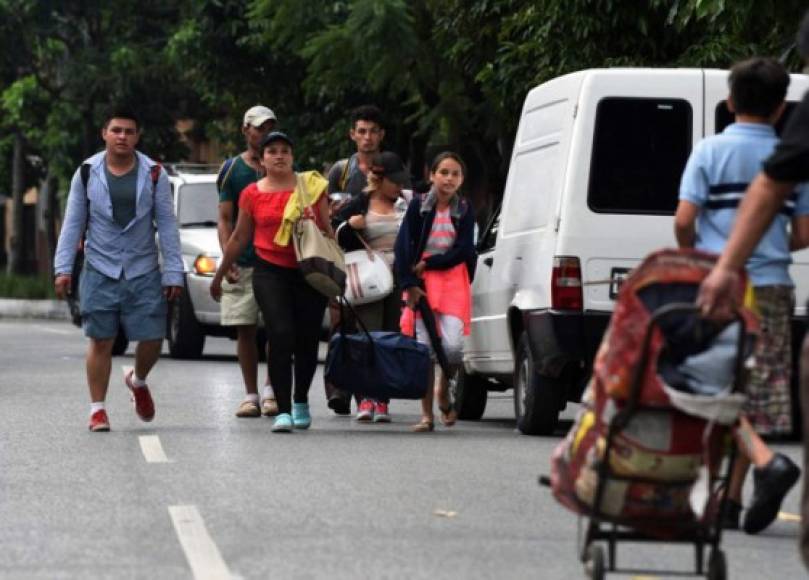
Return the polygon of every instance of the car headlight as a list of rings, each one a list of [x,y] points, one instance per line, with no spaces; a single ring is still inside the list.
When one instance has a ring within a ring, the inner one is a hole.
[[[194,262],[194,272],[199,275],[206,276],[212,276],[215,274],[217,267],[217,259],[206,255],[199,255]]]

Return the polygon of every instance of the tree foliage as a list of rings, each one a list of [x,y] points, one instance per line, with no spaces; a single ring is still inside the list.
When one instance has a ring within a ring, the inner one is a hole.
[[[0,0],[0,191],[9,189],[10,135],[22,131],[29,153],[43,158],[43,169],[66,180],[81,159],[97,147],[101,107],[112,100],[132,100],[143,110],[147,132],[142,148],[158,158],[176,159],[183,154],[173,127],[177,118],[196,118],[200,135],[218,138],[231,153],[243,146],[239,128],[242,111],[259,102],[274,108],[284,128],[296,138],[298,162],[316,167],[350,153],[347,113],[358,104],[377,103],[388,117],[387,146],[402,153],[416,168],[423,165],[429,145],[457,147],[469,162],[473,186],[492,199],[499,195],[524,94],[539,82],[582,68],[620,66],[728,67],[733,61],[755,54],[780,55],[790,43],[806,3],[802,0],[409,0],[185,0],[169,3],[147,0],[57,2],[53,0]]]

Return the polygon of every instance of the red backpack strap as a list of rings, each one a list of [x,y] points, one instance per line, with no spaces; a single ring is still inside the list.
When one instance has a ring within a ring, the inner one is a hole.
[[[151,180],[153,185],[153,190],[157,190],[156,189],[162,169],[162,165],[158,163],[154,164],[156,165],[151,166],[150,171]]]
[[[152,198],[153,205],[152,203],[153,222],[155,219],[155,215],[156,207],[155,209],[156,199],[156,191],[160,175],[163,168],[161,164],[156,163],[150,167],[150,174],[152,185],[153,185],[152,194],[153,200]]]

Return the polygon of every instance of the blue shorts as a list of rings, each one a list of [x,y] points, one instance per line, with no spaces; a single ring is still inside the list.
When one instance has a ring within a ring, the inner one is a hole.
[[[167,321],[167,302],[163,294],[161,274],[159,270],[131,279],[122,278],[118,280],[103,275],[86,262],[81,274],[79,290],[81,314],[85,336],[97,339],[115,338],[122,323],[127,338],[132,341],[162,340],[165,336]]]

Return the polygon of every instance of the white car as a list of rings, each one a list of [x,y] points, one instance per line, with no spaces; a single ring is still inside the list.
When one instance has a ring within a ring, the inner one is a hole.
[[[167,332],[170,355],[176,358],[198,358],[202,355],[206,335],[234,337],[233,329],[221,326],[220,305],[210,297],[209,287],[221,257],[217,233],[218,197],[216,182],[218,166],[183,164],[166,164],[172,189],[174,207],[180,234],[182,256],[185,268],[185,287],[181,298],[170,306]]]

